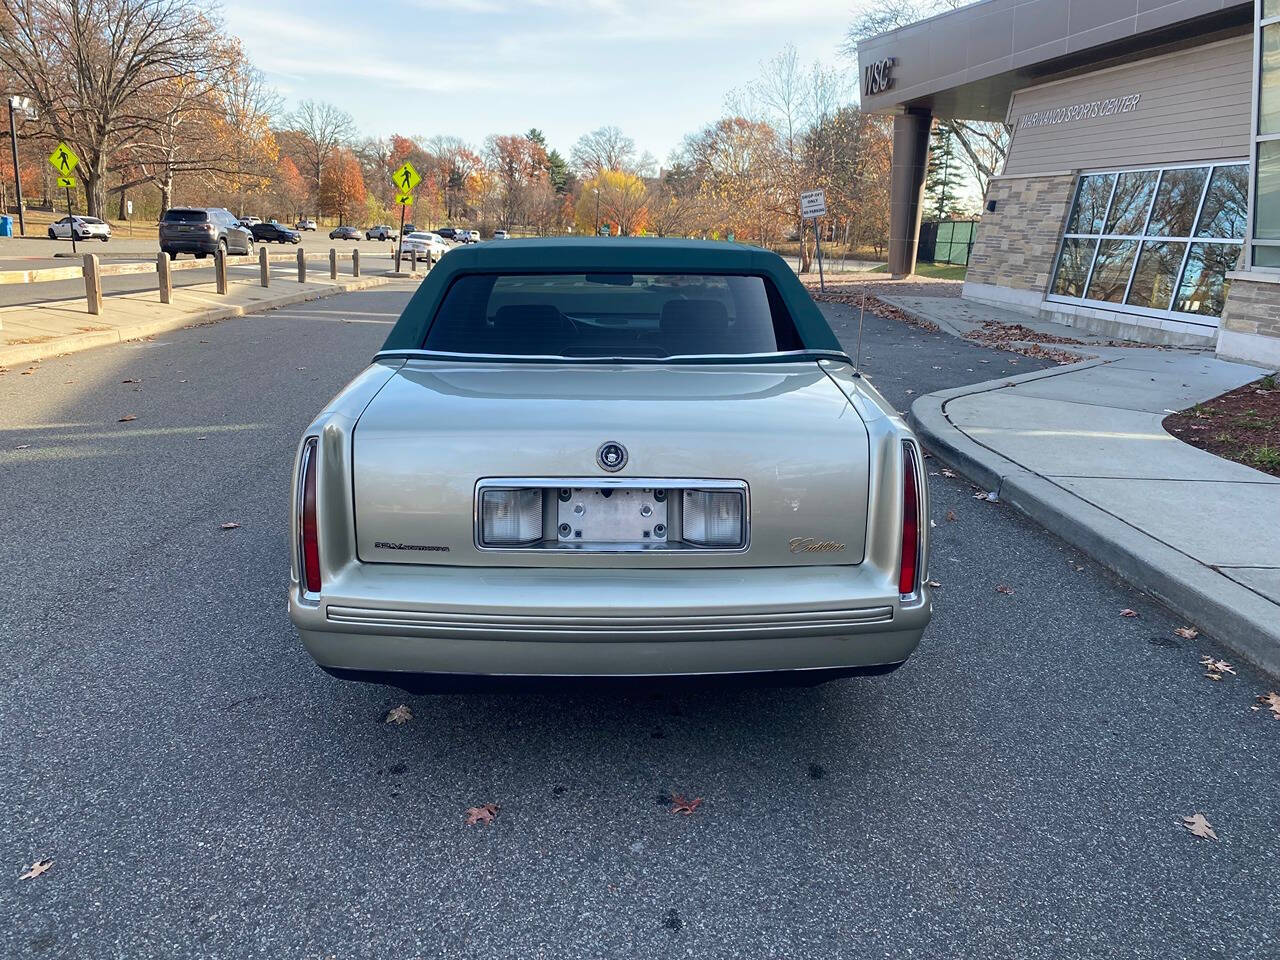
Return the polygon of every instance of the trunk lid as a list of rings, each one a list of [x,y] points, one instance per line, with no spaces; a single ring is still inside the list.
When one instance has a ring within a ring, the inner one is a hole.
[[[694,365],[510,363],[462,363],[408,361],[369,404],[354,430],[353,465],[355,520],[359,560],[370,562],[503,566],[575,566],[714,567],[860,563],[863,557],[868,507],[868,437],[860,417],[816,362]],[[582,554],[532,550],[482,550],[475,545],[475,494],[480,479],[501,478],[677,478],[745,481],[749,491],[750,542],[744,552],[704,554],[690,550]],[[622,471],[607,474],[596,462],[596,453],[607,440],[623,444],[630,457]],[[805,544],[844,545],[806,551]]]

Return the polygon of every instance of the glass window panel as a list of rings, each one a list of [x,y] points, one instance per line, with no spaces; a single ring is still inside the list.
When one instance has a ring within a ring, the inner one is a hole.
[[[1280,0],[1263,0],[1262,7],[1262,19],[1268,19],[1275,16],[1280,16]]]
[[[1159,175],[1159,171],[1149,170],[1119,174],[1104,232],[1108,234],[1142,234],[1147,214]]]
[[[1280,247],[1264,246],[1255,246],[1253,249],[1253,260],[1255,266],[1266,267],[1280,267]]]
[[[1174,311],[1220,317],[1224,306],[1227,282],[1225,276],[1228,271],[1234,270],[1240,251],[1240,245],[1232,243],[1193,243],[1190,249],[1183,277],[1174,306]]]
[[[1115,175],[1111,174],[1081,176],[1075,201],[1068,223],[1066,233],[1099,234],[1101,230]]]
[[[1167,170],[1163,172],[1147,230],[1150,236],[1189,236],[1207,173],[1207,168],[1180,168]]]
[[[1218,167],[1214,169],[1196,230],[1196,235],[1228,239],[1243,239],[1246,228],[1248,173],[1247,164]]]
[[[1091,239],[1064,238],[1054,282],[1053,293],[1062,296],[1078,298],[1082,296],[1090,264],[1098,241]]]
[[[1122,303],[1138,245],[1137,240],[1102,240],[1100,245],[1085,299]]]
[[[1169,309],[1182,260],[1187,244],[1183,242],[1161,241],[1145,241],[1142,247],[1126,304],[1160,310]]]
[[[1264,141],[1258,143],[1254,216],[1254,237],[1260,239],[1280,239],[1280,141]]]
[[[1264,135],[1280,132],[1280,24],[1271,24],[1261,29],[1260,48],[1260,73],[1258,89],[1259,103],[1258,132]]]

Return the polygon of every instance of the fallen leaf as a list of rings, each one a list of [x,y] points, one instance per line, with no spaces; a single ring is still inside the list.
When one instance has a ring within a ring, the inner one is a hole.
[[[1186,816],[1182,817],[1185,828],[1199,838],[1210,838],[1217,840],[1218,838],[1212,826],[1207,820],[1203,814],[1197,812],[1191,816]]]
[[[1175,628],[1173,632],[1180,637],[1187,640],[1192,640],[1199,636],[1199,631],[1193,627],[1187,626]]]
[[[473,825],[482,824],[486,825],[491,824],[500,808],[496,803],[487,803],[480,806],[468,808],[466,812],[466,821],[467,825]]]
[[[1204,675],[1208,678],[1215,681],[1220,681],[1222,677],[1221,673],[1213,672],[1208,672]]]
[[[932,588],[939,588],[943,585],[938,581],[933,579],[926,581],[926,585]]]
[[[1267,706],[1271,712],[1274,719],[1280,719],[1280,694],[1273,692],[1269,692],[1268,694],[1259,696],[1257,698],[1259,702]]]
[[[1007,595],[1013,595],[1015,592],[1013,588],[1004,584],[1000,584],[995,587],[996,592]]]
[[[21,875],[19,879],[32,879],[39,876],[50,869],[55,862],[50,859],[36,861],[32,865],[26,872]]]
[[[1140,615],[1134,609],[1126,608],[1119,612],[1121,617],[1130,618],[1135,618]]]
[[[15,449],[21,450],[26,449],[27,449],[31,446],[28,444],[21,444],[23,445],[18,445]]]
[[[401,725],[412,720],[412,710],[406,705],[402,704],[390,710],[386,716],[384,722]]]
[[[954,471],[948,468],[942,468],[940,472],[941,472],[942,476],[949,478],[954,478],[956,475]]]
[[[1209,672],[1213,674],[1219,674],[1228,673],[1234,675],[1237,673],[1228,662],[1223,660],[1218,660],[1210,656],[1205,656],[1200,661],[1201,665],[1206,667]]]
[[[912,389],[908,389],[904,392],[909,395],[912,395],[916,392]]]
[[[138,416],[130,414],[119,418],[117,422],[127,422],[136,420]]]
[[[696,798],[692,801],[688,800],[682,795],[672,794],[671,799],[672,803],[671,812],[681,814],[690,815],[700,806],[703,801],[701,797]]]
[[[226,530],[238,529],[241,525],[236,522],[232,522],[228,521],[221,524],[221,529]]]
[[[126,379],[121,381],[122,384],[140,384],[142,379],[132,378],[130,379]]]
[[[949,522],[956,522],[958,518],[954,510],[948,510],[945,519]]]

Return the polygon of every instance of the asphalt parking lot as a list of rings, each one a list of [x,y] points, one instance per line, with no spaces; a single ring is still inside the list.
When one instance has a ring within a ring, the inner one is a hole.
[[[1078,553],[929,461],[934,522],[931,576],[940,582],[935,619],[917,656],[894,675],[802,689],[582,691],[423,697],[332,680],[312,665],[286,618],[288,476],[298,434],[321,405],[369,360],[413,289],[404,283],[47,361],[0,375],[0,466],[8,524],[0,552],[1,782],[0,956],[11,957],[1140,957],[1267,957],[1280,953],[1279,724],[1253,703],[1276,684],[1210,640],[1176,637],[1180,621]],[[899,410],[922,392],[1033,370],[1042,364],[868,315],[863,344],[869,376]],[[1197,663],[1207,653],[1233,661],[1237,675],[1210,682]],[[853,310],[823,306],[850,350],[857,334]],[[1193,811],[1206,814],[1219,840],[1196,839],[1180,822]],[[467,826],[466,809],[489,802],[500,806],[491,826]],[[690,817],[672,812],[672,793],[703,800]],[[414,714],[404,726],[383,722],[402,703]],[[41,858],[54,865],[32,881],[18,876]]]

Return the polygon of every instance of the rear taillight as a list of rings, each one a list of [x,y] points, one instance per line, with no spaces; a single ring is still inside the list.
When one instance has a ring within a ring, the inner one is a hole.
[[[905,441],[902,445],[903,461],[903,479],[902,494],[903,500],[899,594],[906,597],[917,592],[920,554],[920,503],[918,470],[915,450],[911,443]]]
[[[300,531],[300,579],[308,593],[317,594],[321,591],[321,582],[316,499],[317,439],[311,438],[304,445],[300,470],[299,509]]]

